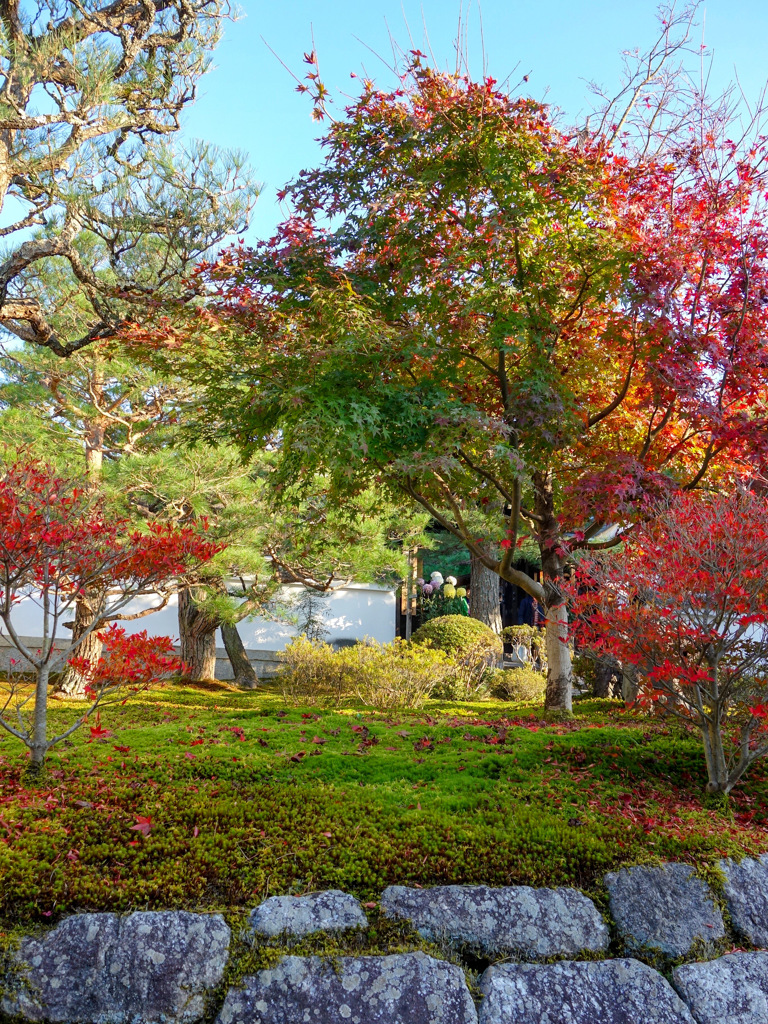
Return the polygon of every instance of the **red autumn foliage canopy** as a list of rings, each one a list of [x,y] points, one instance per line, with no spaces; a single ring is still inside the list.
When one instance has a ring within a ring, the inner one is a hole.
[[[755,759],[768,753],[768,498],[750,493],[734,493],[727,496],[682,496],[630,537],[622,553],[583,562],[574,583],[575,633],[581,644],[636,670],[640,687],[638,702],[641,706],[678,717],[699,727],[704,741],[711,789],[727,793]]]
[[[188,528],[179,529],[170,525],[150,524],[144,533],[132,528],[129,520],[109,515],[89,489],[60,477],[52,467],[39,463],[17,463],[7,466],[0,477],[0,585],[4,594],[1,614],[6,614],[28,589],[49,594],[52,599],[68,600],[83,590],[98,587],[138,592],[166,582],[199,563],[209,560],[223,546],[208,540],[198,531]]]
[[[92,707],[59,735],[47,736],[47,709],[49,676],[72,658],[84,637],[115,616],[137,595],[173,591],[185,577],[223,548],[194,529],[152,524],[145,533],[133,529],[127,520],[109,515],[89,487],[61,478],[52,467],[36,462],[17,462],[6,466],[0,474],[0,613],[6,636],[37,674],[32,696],[23,681],[10,676],[0,726],[30,747],[33,767],[40,768],[49,749],[82,725],[104,697],[121,685],[144,685],[160,671],[164,674],[176,662],[166,658],[170,641],[126,636],[122,630],[107,630],[106,638],[111,647],[98,665],[90,666]],[[81,595],[95,592],[103,594],[104,605],[88,630],[76,638],[60,636],[63,618]],[[39,646],[29,644],[16,628],[15,613],[23,600],[30,597],[41,614]],[[31,699],[34,705],[30,722],[26,709]]]

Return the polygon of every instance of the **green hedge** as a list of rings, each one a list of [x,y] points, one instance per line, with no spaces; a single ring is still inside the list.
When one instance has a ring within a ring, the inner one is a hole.
[[[448,615],[432,619],[422,625],[412,636],[412,642],[418,644],[430,643],[433,647],[452,655],[467,651],[481,642],[496,653],[500,659],[503,651],[502,640],[492,629],[477,619],[458,615]]]

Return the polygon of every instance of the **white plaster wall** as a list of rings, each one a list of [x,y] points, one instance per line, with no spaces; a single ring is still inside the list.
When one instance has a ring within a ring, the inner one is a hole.
[[[396,593],[392,590],[374,585],[351,584],[320,596],[323,605],[322,618],[328,633],[327,639],[330,643],[337,639],[362,639],[367,637],[386,644],[395,638],[396,611]],[[282,651],[298,632],[297,627],[289,622],[256,617],[239,623],[238,628],[246,649]],[[290,605],[300,598],[303,588],[297,585],[283,587],[277,597],[278,604]]]
[[[37,601],[30,597],[21,600],[14,606],[11,621],[16,632],[19,636],[30,637],[42,637],[42,611]],[[69,636],[69,631],[60,626],[57,633],[65,636]],[[6,634],[7,630],[0,619],[0,633]],[[67,620],[73,618],[73,613],[62,616]]]
[[[177,597],[173,595],[166,606],[136,620],[122,621],[117,621],[116,625],[124,628],[129,635],[146,630],[149,636],[170,636],[177,644],[179,640]],[[156,596],[148,595],[133,599],[120,613],[125,614],[132,614],[152,608],[158,608],[162,601]]]
[[[363,584],[350,584],[322,596],[322,617],[328,632],[327,640],[371,638],[383,643],[390,642],[395,638],[396,596],[394,591],[380,586]],[[290,622],[257,617],[242,621],[238,627],[246,649],[257,651],[282,651],[297,633],[297,627]],[[129,634],[146,630],[149,635],[170,636],[178,644],[177,598],[173,596],[166,607],[136,620],[118,622]],[[42,614],[38,602],[31,597],[22,599],[14,610],[12,622],[18,634],[29,638],[42,636]],[[158,597],[146,596],[134,600],[121,611],[126,614],[144,610],[159,604]],[[278,595],[279,606],[290,606],[301,596],[301,586],[285,586]],[[64,639],[69,637],[70,631],[60,626],[58,636]],[[62,617],[70,621],[74,616],[74,609]],[[219,634],[216,645],[224,647]],[[0,633],[6,632],[0,622]]]

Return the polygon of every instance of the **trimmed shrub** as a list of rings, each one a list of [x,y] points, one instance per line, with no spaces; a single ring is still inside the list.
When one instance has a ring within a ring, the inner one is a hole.
[[[464,651],[476,644],[478,640],[485,639],[489,648],[497,650],[497,660],[501,658],[503,650],[502,640],[492,629],[477,619],[460,615],[447,615],[432,619],[422,625],[413,635],[411,639],[414,644],[430,644],[433,648],[441,650],[450,655],[455,655]]]
[[[491,694],[498,699],[526,703],[543,702],[546,689],[546,677],[541,673],[528,667],[492,671],[490,680]]]
[[[451,658],[442,651],[423,646],[413,645],[399,638],[390,644],[366,642],[335,650],[328,644],[312,641],[303,636],[291,643],[281,655],[286,667],[278,674],[286,702],[302,705],[317,705],[336,706],[355,697],[375,709],[419,708],[435,689],[453,677],[455,667]]]
[[[522,644],[530,646],[531,642],[540,635],[540,631],[535,627],[524,624],[505,627],[502,632],[502,637],[505,642],[513,643],[517,645]]]
[[[330,644],[311,640],[303,634],[288,645],[279,657],[285,666],[278,671],[277,677],[282,689],[283,696],[287,703],[313,705],[317,704],[333,706],[339,703],[346,694],[348,683],[341,669],[341,662],[334,657],[337,653]]]
[[[474,618],[452,615],[433,619],[422,625],[411,638],[415,645],[429,645],[453,657],[454,666],[452,679],[444,681],[434,695],[446,699],[468,699],[488,695],[488,672],[499,664],[503,656],[503,644],[501,638],[483,623]]]
[[[374,648],[368,648],[369,655],[359,667],[359,673],[355,693],[362,702],[379,710],[406,708],[418,708],[447,680],[453,676],[455,669],[452,659],[442,651],[409,643],[397,638],[393,643]]]

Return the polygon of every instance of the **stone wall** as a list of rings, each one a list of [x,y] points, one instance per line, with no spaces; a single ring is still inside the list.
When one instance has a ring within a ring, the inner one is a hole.
[[[576,889],[534,889],[527,887],[446,886],[426,889],[392,886],[383,893],[379,905],[362,905],[352,896],[338,891],[270,898],[250,912],[246,925],[233,931],[222,915],[178,911],[76,914],[47,931],[23,936],[4,950],[0,1014],[5,1021],[49,1021],[96,1024],[440,1024],[730,1024],[768,1024],[768,893],[768,854],[762,858],[720,862],[716,893],[687,865],[638,866],[607,875],[601,906]],[[401,932],[399,951],[384,955],[298,955],[301,942],[333,936],[340,950],[364,946],[370,928],[366,910]],[[253,952],[270,949],[270,966],[258,970]]]

